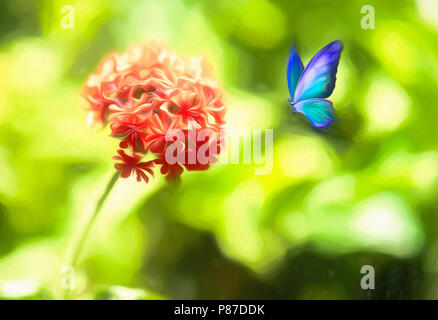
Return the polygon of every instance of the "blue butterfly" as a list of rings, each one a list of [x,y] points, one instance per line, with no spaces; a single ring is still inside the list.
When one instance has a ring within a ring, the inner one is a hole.
[[[333,117],[334,110],[331,102],[325,99],[330,96],[334,89],[336,80],[336,75],[341,53],[343,48],[343,43],[340,41],[333,41],[324,47],[313,57],[304,69],[301,60],[297,52],[296,46],[292,45],[290,51],[287,69],[287,76],[288,86],[291,98],[289,99],[293,113],[298,112],[306,116],[314,127],[320,128],[328,126],[332,122],[337,120]]]

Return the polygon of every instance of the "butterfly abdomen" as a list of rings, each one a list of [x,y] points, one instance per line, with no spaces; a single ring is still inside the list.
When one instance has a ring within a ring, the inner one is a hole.
[[[292,99],[290,97],[288,100],[292,108],[292,113],[296,113],[297,112],[295,106],[294,108],[294,103]]]

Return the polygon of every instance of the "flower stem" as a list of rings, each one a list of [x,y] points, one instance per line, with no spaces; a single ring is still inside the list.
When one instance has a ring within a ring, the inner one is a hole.
[[[92,227],[94,222],[99,214],[102,207],[109,194],[117,181],[120,175],[119,171],[116,171],[108,183],[104,191],[100,197],[92,214],[84,227],[81,231],[79,238],[79,240],[74,247],[72,251],[71,259],[69,265],[74,269],[77,262],[80,257],[81,252],[84,245],[87,239],[89,233]],[[68,299],[69,294],[72,289],[67,287],[64,294],[64,299]]]

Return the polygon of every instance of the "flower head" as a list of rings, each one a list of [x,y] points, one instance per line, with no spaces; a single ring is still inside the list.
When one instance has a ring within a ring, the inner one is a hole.
[[[109,125],[112,136],[121,140],[119,147],[126,150],[118,150],[119,155],[113,158],[119,162],[114,165],[120,171],[123,178],[135,173],[138,181],[143,180],[147,182],[154,166],[160,166],[160,172],[171,181],[177,180],[184,170],[204,170],[209,167],[209,163],[200,162],[197,158],[193,161],[186,162],[190,148],[183,147],[184,156],[175,162],[166,160],[166,150],[174,141],[168,138],[168,131],[177,130],[183,133],[183,141],[187,144],[187,132],[192,124],[198,130],[207,129],[216,136],[215,141],[219,141],[220,130],[224,124],[225,107],[222,101],[222,95],[215,82],[209,78],[209,68],[202,59],[196,58],[184,59],[161,46],[153,44],[148,46],[135,46],[120,54],[112,54],[101,63],[96,74],[92,74],[84,84],[83,95],[88,104],[88,122]],[[153,160],[146,162],[140,160],[148,153],[153,154]],[[220,152],[220,145],[216,143],[217,150],[214,157]],[[195,147],[200,146],[196,140]]]

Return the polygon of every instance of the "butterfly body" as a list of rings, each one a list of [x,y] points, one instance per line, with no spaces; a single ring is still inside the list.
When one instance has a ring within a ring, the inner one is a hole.
[[[310,61],[304,69],[304,67],[299,56],[295,45],[291,46],[287,71],[287,77],[289,92],[291,97],[289,101],[292,107],[292,113],[300,113],[306,116],[313,126],[319,128],[327,126],[332,122],[337,120],[334,117],[334,111],[331,101],[324,99],[329,97],[333,91],[335,86],[337,69],[339,62],[343,46],[341,41],[333,41],[321,49]]]

